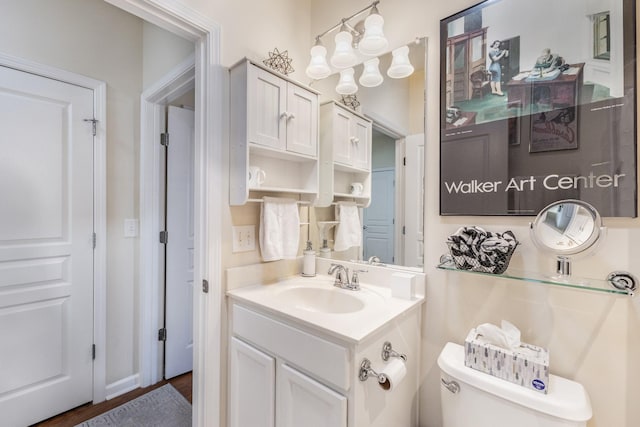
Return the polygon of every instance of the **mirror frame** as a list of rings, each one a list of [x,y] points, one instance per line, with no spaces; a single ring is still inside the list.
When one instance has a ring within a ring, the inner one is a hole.
[[[580,200],[568,199],[554,202],[542,209],[530,225],[530,231],[532,240],[537,247],[545,252],[554,254],[560,257],[572,256],[584,253],[595,248],[596,244],[600,241],[603,236],[603,224],[602,219],[598,211],[590,204]],[[549,246],[541,237],[540,228],[544,223],[548,213],[558,206],[568,204],[572,204],[587,211],[590,215],[593,222],[593,230],[586,240],[575,247],[568,249],[560,249],[556,247]]]

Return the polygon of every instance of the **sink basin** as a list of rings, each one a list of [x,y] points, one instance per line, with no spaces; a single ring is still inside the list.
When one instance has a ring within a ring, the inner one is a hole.
[[[287,289],[279,293],[278,297],[282,302],[295,307],[295,308],[312,312],[340,314],[353,313],[362,310],[365,306],[364,302],[355,296],[347,293],[352,291],[346,291],[334,288],[296,287]]]

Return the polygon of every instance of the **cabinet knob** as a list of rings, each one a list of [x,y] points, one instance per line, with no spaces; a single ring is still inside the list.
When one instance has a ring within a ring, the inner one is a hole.
[[[282,112],[280,115],[280,119],[286,118],[287,120],[288,118],[288,112],[284,111],[286,112]]]
[[[359,138],[355,137],[350,137],[350,141],[353,143],[357,143],[355,144],[359,143]]]
[[[289,113],[287,117],[287,120],[295,119],[295,114],[291,113]]]

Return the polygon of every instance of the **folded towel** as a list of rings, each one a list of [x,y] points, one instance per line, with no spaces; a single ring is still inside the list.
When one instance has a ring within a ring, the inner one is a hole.
[[[334,251],[343,251],[355,246],[360,246],[362,243],[362,227],[360,221],[358,207],[354,202],[338,202],[336,206],[336,217],[339,222],[336,233],[334,247]]]
[[[273,261],[283,259],[295,259],[298,252],[300,229],[300,222],[298,208],[296,201],[292,199],[287,199],[268,197],[264,197],[261,209],[259,237],[262,256],[264,261]]]

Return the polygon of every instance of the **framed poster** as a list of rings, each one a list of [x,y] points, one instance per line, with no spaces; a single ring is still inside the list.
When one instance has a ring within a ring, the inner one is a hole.
[[[636,57],[635,0],[564,0],[560,3],[554,0],[488,0],[441,20],[440,215],[535,215],[551,202],[569,198],[584,200],[596,207],[602,216],[636,217]]]

